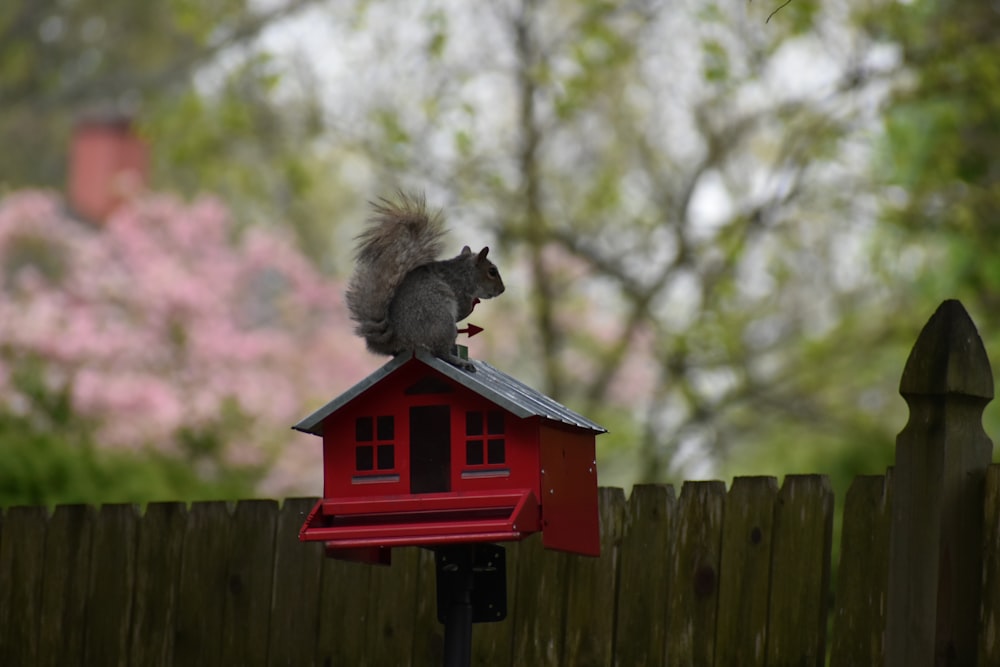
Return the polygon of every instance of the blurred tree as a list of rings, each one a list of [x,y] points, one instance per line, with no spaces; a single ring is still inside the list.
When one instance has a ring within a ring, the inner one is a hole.
[[[867,27],[876,37],[900,44],[902,72],[906,74],[897,88],[886,113],[886,138],[879,173],[888,192],[886,214],[895,225],[894,249],[905,248],[927,269],[922,278],[922,293],[933,299],[942,294],[960,295],[979,316],[980,322],[995,332],[1000,321],[1000,240],[994,219],[1000,209],[1000,11],[990,3],[953,3],[936,0],[919,0],[907,6],[889,2],[867,16]]]
[[[107,104],[141,109],[146,132],[155,142],[159,184],[186,192],[215,191],[232,204],[239,222],[292,220],[301,245],[318,258],[346,254],[348,225],[330,231],[328,210],[361,223],[357,201],[402,187],[428,190],[429,199],[445,208],[462,243],[481,232],[495,236],[510,292],[475,315],[493,322],[474,350],[612,427],[601,447],[603,483],[750,472],[829,471],[842,482],[858,471],[877,472],[892,459],[892,441],[906,417],[896,391],[906,352],[939,300],[959,295],[983,330],[996,330],[997,240],[988,220],[997,203],[997,20],[994,8],[917,0],[911,3],[795,0],[767,19],[775,7],[737,0],[696,1],[510,0],[482,5],[453,0],[328,2],[290,30],[314,37],[292,60],[274,56],[255,38],[266,25],[311,3],[293,0],[253,12],[245,2],[143,4],[143,10],[77,1],[0,10],[0,138],[13,150],[0,155],[0,184],[55,183],[75,105]],[[27,244],[37,271],[59,273],[60,262]],[[210,439],[190,437],[191,446],[212,449]]]
[[[284,234],[258,227],[236,235],[228,211],[215,200],[203,199],[187,206],[165,195],[137,198],[120,209],[98,230],[67,217],[56,197],[26,190],[0,200],[0,456],[11,462],[1,480],[0,503],[16,488],[30,494],[29,501],[61,499],[94,488],[93,502],[144,488],[138,500],[167,487],[183,492],[214,488],[221,493],[257,485],[257,492],[278,495],[315,491],[321,482],[318,445],[289,446],[289,427],[310,408],[327,400],[339,381],[343,390],[368,371],[360,357],[363,344],[351,335],[342,304],[342,285],[319,274]],[[100,481],[115,469],[132,469],[150,482],[142,487],[135,478],[104,486]],[[151,469],[128,457],[129,453],[150,454]]]
[[[996,364],[1000,353],[1000,236],[995,219],[1000,208],[1000,13],[995,4],[919,0],[908,4],[890,2],[873,5],[863,14],[864,27],[873,38],[895,46],[900,56],[892,94],[884,114],[885,131],[874,174],[877,185],[882,189],[882,216],[888,223],[881,231],[877,248],[880,262],[905,265],[898,282],[886,285],[894,291],[896,312],[929,312],[944,298],[960,298],[971,313]],[[1000,431],[1000,411],[992,407],[983,413],[987,433]],[[899,330],[887,329],[885,337],[899,337]]]
[[[880,94],[880,61],[875,42],[851,27],[851,2],[792,2],[765,24],[771,8],[744,2],[541,2],[514,0],[472,10],[463,2],[365,3],[364,21],[379,39],[351,44],[352,33],[337,34],[373,66],[342,84],[339,139],[369,157],[384,188],[398,183],[427,186],[462,228],[477,222],[497,235],[512,294],[482,312],[499,314],[489,334],[493,357],[613,428],[603,445],[602,478],[606,483],[714,473],[733,447],[759,454],[763,442],[802,443],[803,435],[840,446],[854,439],[885,457],[898,424],[886,424],[886,400],[906,355],[885,366],[882,357],[899,351],[873,347],[885,328],[874,314],[885,303],[880,270],[870,265],[875,202],[867,168]]]
[[[0,192],[23,187],[63,187],[69,132],[77,116],[95,111],[136,115],[153,147],[155,187],[193,195],[209,191],[230,201],[241,223],[292,222],[299,231],[304,249],[318,252],[329,244],[309,207],[319,168],[304,148],[323,128],[310,70],[271,59],[258,39],[267,28],[313,4],[317,0],[282,0],[262,4],[241,0],[128,2],[120,0],[43,0],[27,3],[5,3],[0,10],[0,146]]]
[[[89,438],[90,431],[70,411],[62,421],[44,426],[37,422],[37,414],[27,417],[6,413],[0,414],[0,455],[5,463],[0,469],[0,507],[15,505],[49,505],[72,503],[148,502],[162,500],[196,500],[248,498],[256,495],[264,470],[246,466],[221,469],[210,478],[183,459],[148,450],[139,453],[97,447]]]

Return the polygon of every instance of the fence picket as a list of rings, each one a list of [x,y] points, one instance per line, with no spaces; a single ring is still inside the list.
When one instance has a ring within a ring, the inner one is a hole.
[[[1000,479],[1000,465],[995,464],[988,467],[985,484],[983,551],[984,557],[982,580],[982,595],[980,615],[980,628],[978,652],[979,660],[978,664],[983,666],[1000,664],[1000,557]]]
[[[32,665],[37,661],[39,650],[38,624],[42,591],[44,552],[47,527],[47,510],[43,507],[13,507],[7,509],[3,517],[2,532],[0,536],[0,665]]]
[[[881,664],[884,653],[885,610],[889,559],[889,525],[891,513],[891,476],[858,476],[852,483],[847,493],[844,505],[839,570],[833,617],[833,635],[831,645],[831,667],[850,667]]]
[[[768,665],[823,665],[825,658],[825,640],[829,599],[830,552],[832,535],[833,497],[828,478],[822,475],[789,475],[785,479],[777,498],[774,523],[774,542],[772,547],[771,588],[768,622]]]
[[[323,544],[315,542],[302,543],[297,540],[298,532],[308,513],[316,502],[315,498],[294,498],[284,500],[278,513],[275,537],[274,573],[268,647],[268,664],[292,667],[311,664],[316,656],[319,621],[319,603],[321,570],[323,561]]]
[[[625,503],[623,490],[615,488],[601,488],[599,494],[601,557],[570,556],[567,583],[567,604],[565,621],[564,664],[585,666],[594,665],[611,665],[613,658],[616,588],[620,558],[620,543],[622,535]]]
[[[634,486],[626,509],[626,523],[622,542],[615,645],[615,667],[662,664],[665,656],[669,578],[668,556],[673,535],[677,501],[672,486],[648,484]]]
[[[714,644],[717,616],[719,569],[721,553],[721,533],[726,491],[724,483],[716,481],[684,482],[678,503],[676,529],[670,548],[671,592],[668,602],[667,664],[697,667],[714,664]]]
[[[319,620],[316,665],[350,665],[360,667],[375,664],[366,658],[368,635],[368,628],[374,621],[370,620],[369,598],[372,594],[370,583],[373,572],[383,566],[372,566],[326,558],[322,562],[319,598]],[[393,604],[392,599],[383,600],[383,604]]]
[[[366,630],[365,661],[374,667],[392,664],[401,667],[412,664],[413,657],[410,652],[414,644],[414,622],[416,610],[416,598],[420,549],[415,547],[393,549],[391,567],[373,567],[368,590],[360,600],[363,604],[367,603],[369,624]]]
[[[773,528],[778,486],[775,477],[739,477],[734,480],[727,497],[725,514],[723,523],[719,602],[719,617],[716,635],[716,664],[749,666],[765,664]]]
[[[91,606],[88,611],[82,664],[109,667],[128,665],[129,626],[132,614],[134,580],[136,571],[135,552],[138,518],[137,506],[128,504],[103,505],[99,511],[93,534],[88,595],[92,599],[100,596],[101,604]]]
[[[226,502],[195,502],[190,507],[185,531],[177,593],[177,613],[175,619],[174,663],[180,665],[213,667],[224,663],[221,640],[228,582],[228,555],[231,518]]]
[[[177,590],[188,514],[184,503],[150,503],[139,523],[136,557],[136,571],[134,605],[130,644],[130,665],[173,665],[174,627],[177,611]]]
[[[274,540],[278,506],[274,500],[241,500],[237,504],[231,519],[226,592],[226,604],[221,640],[227,663],[247,667],[267,664],[268,624],[271,612],[271,597],[274,572]]]
[[[563,665],[563,623],[566,599],[565,582],[569,556],[560,552],[546,551],[542,546],[539,533],[521,542],[518,551],[518,570],[516,583],[507,583],[516,587],[516,605],[514,609],[513,628],[512,665],[554,666]]]
[[[417,559],[417,573],[413,646],[412,654],[414,667],[422,667],[426,665],[441,665],[444,653],[444,627],[437,619],[435,554],[431,549],[419,549]],[[476,627],[485,630],[496,625],[491,623]],[[476,662],[473,656],[474,664],[500,664]],[[482,644],[483,632],[478,638]]]
[[[516,603],[516,587],[513,583],[517,581],[519,562],[520,543],[503,544],[506,550],[507,574],[507,595],[508,615],[506,621],[495,623],[488,623],[475,627],[473,634],[473,647],[472,664],[482,667],[499,667],[513,665],[512,656],[513,633],[515,625],[511,619]]]
[[[43,569],[44,575],[42,587],[41,614],[38,627],[39,645],[36,665],[40,667],[60,666],[77,663],[83,654],[88,603],[88,588],[92,535],[96,512],[93,507],[82,505],[64,505],[56,508],[48,522]],[[60,637],[61,641],[46,641],[51,637]]]
[[[946,301],[939,307],[919,335],[904,368],[899,389],[910,410],[910,418],[897,438],[894,474],[886,628],[886,664],[892,667],[928,667],[936,663],[972,664],[976,657],[976,637],[980,603],[983,526],[983,484],[993,445],[981,426],[983,408],[993,397],[993,377],[983,344],[968,314],[958,301]]]

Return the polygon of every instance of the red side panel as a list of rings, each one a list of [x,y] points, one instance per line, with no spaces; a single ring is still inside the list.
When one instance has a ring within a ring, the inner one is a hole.
[[[598,493],[594,435],[589,433],[578,433],[542,425],[540,450],[542,507],[542,539],[545,547],[590,556],[600,556]]]

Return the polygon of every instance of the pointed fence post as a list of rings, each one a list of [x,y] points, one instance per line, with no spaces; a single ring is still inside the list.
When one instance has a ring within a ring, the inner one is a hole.
[[[957,300],[944,301],[923,329],[909,356],[899,388],[910,409],[909,421],[897,437],[891,523],[890,558],[886,620],[886,666],[891,667],[915,667],[936,665],[974,665],[976,661],[982,563],[983,490],[986,469],[990,463],[992,444],[981,426],[982,411],[994,394],[992,371],[983,344],[969,315]]]

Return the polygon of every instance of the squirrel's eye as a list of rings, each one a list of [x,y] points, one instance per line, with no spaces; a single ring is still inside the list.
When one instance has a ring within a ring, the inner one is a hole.
[[[495,267],[491,267],[488,271],[488,275],[493,278],[497,277],[498,275],[498,271]]]

